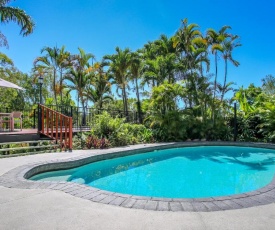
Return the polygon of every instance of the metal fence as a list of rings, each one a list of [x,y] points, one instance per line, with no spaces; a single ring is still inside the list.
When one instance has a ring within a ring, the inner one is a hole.
[[[19,109],[15,110],[10,108],[0,109],[0,113],[11,113],[15,111],[18,111],[22,113],[22,118],[23,128],[26,129],[33,128],[37,128],[38,126],[38,109],[36,108],[29,108]],[[19,128],[20,125],[17,121],[14,125],[16,129]]]
[[[103,109],[87,108],[71,106],[50,105],[46,105],[51,109],[73,118],[73,128],[79,129],[83,128],[84,129],[89,129],[92,122],[96,115],[102,114],[106,110],[113,118],[117,117],[121,118],[125,118],[126,122],[133,123],[139,123],[138,115],[138,111],[128,111],[128,116],[121,110],[107,110]],[[23,128],[27,129],[28,128],[38,128],[38,112],[37,105],[29,108],[18,109],[15,111],[19,111],[23,113],[22,114]],[[6,113],[10,113],[16,110],[11,109],[10,108],[0,109],[0,112]]]
[[[89,126],[96,115],[102,114],[105,111],[109,113],[113,118],[117,117],[121,118],[125,118],[127,122],[132,123],[138,123],[138,113],[135,111],[128,111],[128,115],[126,115],[123,111],[119,110],[107,110],[103,109],[87,108],[70,106],[70,107],[66,106],[62,106],[50,105],[48,107],[63,114],[68,116],[73,117],[73,126],[76,128],[82,127]]]

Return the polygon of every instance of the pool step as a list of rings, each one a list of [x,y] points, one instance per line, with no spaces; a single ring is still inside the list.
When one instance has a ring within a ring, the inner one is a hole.
[[[16,156],[33,154],[49,152],[55,152],[60,151],[60,145],[54,143],[54,142],[46,140],[39,140],[35,141],[30,141],[16,142],[12,142],[0,143],[0,158],[5,157]]]

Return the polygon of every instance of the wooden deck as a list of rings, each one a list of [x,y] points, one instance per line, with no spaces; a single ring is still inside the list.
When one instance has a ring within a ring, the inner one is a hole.
[[[4,130],[0,130],[0,135],[18,135],[33,134],[37,134],[37,129],[22,129],[22,131],[19,129],[15,129],[14,131]]]
[[[0,135],[16,135],[33,134],[37,134],[38,132],[37,128],[35,129],[22,129],[22,131],[19,129],[15,129],[14,131],[4,130],[0,130]],[[84,132],[90,131],[90,128],[84,127],[86,128],[73,128],[73,133]],[[55,130],[52,131],[55,133]]]
[[[0,143],[13,142],[33,141],[41,139],[39,134],[38,136],[37,129],[22,129],[22,131],[19,129],[15,129],[14,131],[4,130],[0,130]]]
[[[7,129],[3,130],[0,130],[0,143],[8,142],[23,141],[29,141],[42,139],[38,132],[37,128],[35,129],[22,129],[22,131],[19,129],[15,129],[14,131],[10,131]],[[81,128],[73,128],[73,133],[84,132],[86,132],[90,130],[91,129],[87,127],[83,128],[83,127]],[[46,138],[48,137],[43,137]],[[54,132],[55,134],[55,131]]]

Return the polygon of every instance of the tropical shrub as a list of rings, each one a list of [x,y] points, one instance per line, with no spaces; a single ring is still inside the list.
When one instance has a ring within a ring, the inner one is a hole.
[[[148,122],[150,122],[150,127],[151,127],[153,131],[154,137],[157,141],[183,141],[187,139],[187,132],[186,134],[187,124],[188,120],[184,117],[180,111],[170,111],[163,114],[160,112],[154,112],[148,116],[147,121]]]
[[[264,135],[263,136],[263,132],[261,129],[262,125],[262,120],[258,114],[252,113],[249,114],[245,116],[241,113],[240,112],[237,116],[237,127],[238,141],[252,141],[254,142],[263,141]]]
[[[263,136],[264,141],[271,142],[275,143],[275,104],[274,106],[275,101],[275,97],[273,96],[272,96],[268,99],[270,100],[263,103],[263,107],[258,109],[259,111],[259,119],[262,121],[258,126],[264,137]]]
[[[107,139],[103,138],[100,139],[91,135],[88,135],[86,139],[86,146],[88,149],[95,148],[99,148],[103,149],[104,148],[108,148],[110,145],[109,141]]]
[[[136,124],[125,123],[125,118],[112,118],[110,114],[104,111],[101,115],[96,115],[92,122],[91,127],[92,127],[91,131],[91,135],[98,138],[102,139],[103,138],[107,139],[112,147],[117,146],[125,146],[123,145],[142,143],[151,142],[153,139],[153,135],[151,130],[146,128],[144,125]]]

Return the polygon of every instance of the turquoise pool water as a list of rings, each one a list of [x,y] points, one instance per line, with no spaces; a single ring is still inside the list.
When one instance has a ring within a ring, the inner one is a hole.
[[[171,198],[200,198],[231,195],[252,191],[263,187],[271,182],[274,176],[275,168],[275,151],[268,149],[240,147],[226,146],[221,147],[213,146],[206,147],[192,147],[176,148],[151,152],[96,162],[73,169],[48,172],[36,175],[29,179],[44,181],[67,181],[79,183],[114,192],[143,196]]]

